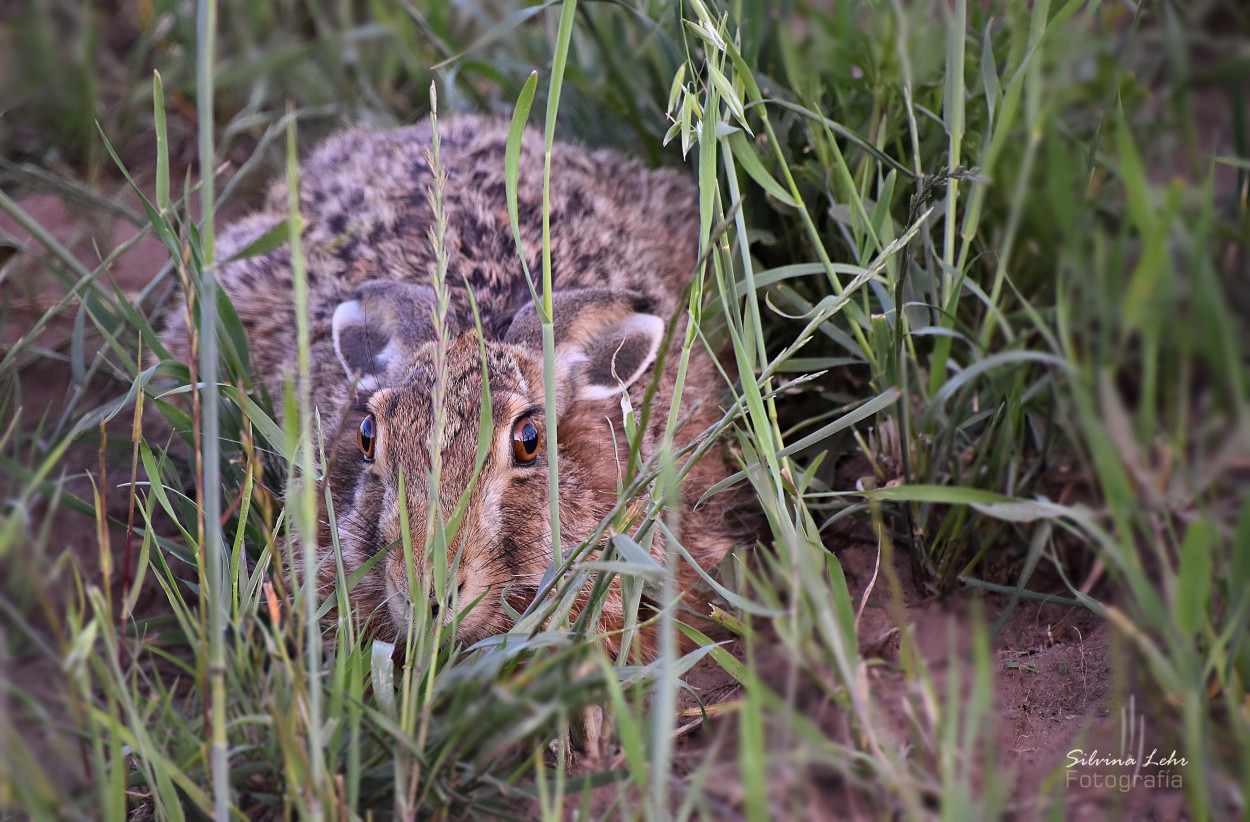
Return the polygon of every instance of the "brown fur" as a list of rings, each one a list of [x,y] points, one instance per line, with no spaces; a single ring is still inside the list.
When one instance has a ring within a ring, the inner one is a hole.
[[[309,292],[313,397],[325,421],[346,417],[330,478],[346,572],[400,538],[398,477],[403,470],[415,566],[423,567],[436,343],[406,344],[398,364],[372,393],[355,398],[331,335],[334,312],[370,280],[428,285],[435,262],[431,241],[429,124],[389,131],[350,130],[330,139],[302,166],[300,201]],[[461,623],[459,637],[467,643],[510,628],[501,597],[521,611],[528,604],[551,557],[545,445],[533,466],[514,465],[511,434],[514,419],[532,409],[535,426],[543,432],[543,356],[533,316],[513,322],[533,302],[519,264],[506,210],[503,161],[507,124],[466,115],[441,124],[452,327],[473,329],[465,277],[477,300],[484,332],[494,425],[491,448],[451,551],[462,550],[460,606],[482,597]],[[690,179],[672,170],[651,170],[619,154],[556,144],[552,155],[551,218],[553,286],[568,295],[555,312],[558,343],[584,343],[615,316],[643,313],[669,320],[695,267],[698,235],[696,195]],[[564,549],[575,547],[613,509],[629,452],[618,398],[578,399],[578,370],[560,373],[558,412],[561,531]],[[218,276],[249,334],[252,362],[273,396],[280,396],[283,377],[294,369],[295,337],[290,249],[284,246],[263,255],[222,265]],[[477,333],[471,330],[451,339],[446,361],[446,425],[441,450],[440,506],[447,516],[470,481],[477,452],[482,370]],[[692,504],[729,472],[724,456],[714,448],[691,471],[682,488],[680,531],[684,547],[706,568],[712,568],[744,534],[722,496],[697,508]],[[352,593],[354,606],[384,631],[403,629],[409,609],[403,551],[395,548]],[[518,204],[522,239],[534,277],[542,276],[541,191],[543,152],[541,135],[528,131],[522,143]],[[709,357],[696,350],[683,394],[686,422],[676,437],[679,448],[720,418],[721,381]],[[218,238],[217,259],[227,259],[286,218],[287,189],[277,183],[265,209],[234,224]],[[641,446],[644,460],[659,447],[672,394],[677,355],[673,345]],[[367,410],[376,418],[378,450],[372,463],[364,461],[356,445],[357,429]],[[187,331],[174,316],[162,339],[177,357],[190,355]],[[619,588],[613,584],[600,627],[618,629],[623,621]],[[628,389],[638,410],[654,369],[650,366]],[[697,574],[683,562],[677,585],[684,592],[696,587]],[[407,314],[378,323],[390,333],[420,311],[408,307]],[[609,289],[617,302],[575,289]],[[644,656],[654,655],[653,635],[644,633]],[[653,552],[662,563],[663,539],[656,538]]]

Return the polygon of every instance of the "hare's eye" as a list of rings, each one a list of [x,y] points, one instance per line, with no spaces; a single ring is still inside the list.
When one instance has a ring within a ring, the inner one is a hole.
[[[361,423],[358,433],[358,444],[365,461],[372,462],[374,458],[376,442],[375,426],[375,422],[373,414],[369,414]]]
[[[540,432],[530,418],[524,417],[515,422],[512,434],[514,459],[517,465],[523,466],[532,464],[536,459],[540,443]]]

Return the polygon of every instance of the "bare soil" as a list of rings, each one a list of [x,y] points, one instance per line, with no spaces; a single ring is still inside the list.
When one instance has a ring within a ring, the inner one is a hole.
[[[1007,804],[1015,818],[1040,818],[1057,803],[1063,806],[1062,818],[1184,819],[1181,792],[1081,788],[1082,768],[1075,768],[1069,785],[1069,752],[1115,756],[1121,751],[1122,715],[1113,671],[1109,628],[1090,612],[1033,602],[1018,604],[992,642],[995,713],[983,719],[985,731],[965,754],[976,784],[984,767],[995,767],[1011,786]],[[936,768],[929,745],[935,716],[950,710],[950,683],[960,682],[956,702],[963,722],[972,671],[974,624],[993,625],[1002,612],[1006,597],[982,597],[971,591],[941,602],[920,594],[911,584],[906,561],[898,559],[896,571],[904,587],[900,610],[888,603],[883,580],[878,578],[858,626],[861,655],[872,662],[866,683],[881,713],[879,726],[893,731],[882,747]],[[704,660],[686,679],[709,709],[705,720],[692,696],[684,699],[677,758],[678,768],[696,769],[712,746],[719,747],[719,764],[702,786],[721,802],[725,818],[740,817],[742,809],[735,744],[737,729],[733,711],[720,711],[742,695],[736,681],[711,660]],[[847,775],[824,767],[800,775],[780,767],[767,778],[775,800],[786,800],[807,819],[875,818],[892,800],[858,788]],[[755,671],[777,693],[794,695],[793,709],[844,746],[852,740],[845,713],[831,699],[829,685],[800,670],[794,683],[785,657],[765,641],[756,645]],[[857,601],[873,579],[878,560],[875,545],[862,541],[842,546],[836,552]],[[936,686],[935,700],[929,704],[918,682],[905,674],[900,656],[900,628],[910,631]],[[731,653],[745,662],[741,641],[730,644]],[[933,773],[936,809],[939,774]]]
[[[34,699],[36,708],[19,707],[19,701],[4,693],[5,701],[31,750],[72,795],[87,790],[86,754],[63,724],[72,717],[65,674],[59,663],[61,628],[67,610],[89,611],[83,592],[95,586],[120,602],[133,575],[123,568],[128,552],[132,571],[139,549],[127,541],[127,528],[106,523],[104,547],[94,518],[74,511],[48,494],[36,493],[23,513],[34,535],[48,529],[44,552],[33,548],[0,561],[6,592],[22,592],[26,598],[15,603],[26,625],[10,624],[7,613],[0,634],[0,652],[8,657],[0,671],[0,692],[9,687]],[[60,480],[65,493],[90,502],[98,488],[108,520],[127,521],[129,493],[120,484],[129,480],[130,418],[120,414],[101,431],[72,446],[50,480]],[[7,345],[18,340],[67,293],[65,287],[44,267],[50,252],[9,216],[0,214],[0,245],[19,255],[0,289],[0,303],[7,312],[1,336]],[[137,229],[122,219],[100,218],[98,214],[52,194],[37,194],[22,198],[18,205],[90,270],[99,264],[103,255],[131,239]],[[21,370],[17,431],[26,432],[55,425],[77,393],[68,361],[39,356]],[[124,294],[137,295],[169,257],[161,244],[149,236],[121,255],[111,269],[113,279]],[[73,315],[57,316],[33,341],[37,347],[64,353],[68,351]],[[148,583],[139,595],[133,617],[141,619],[165,612],[164,599],[158,586]],[[118,395],[121,389],[95,387],[76,400],[78,413],[86,413]],[[22,485],[15,477],[0,476],[0,495],[12,500]],[[37,711],[45,711],[54,722],[39,720]]]

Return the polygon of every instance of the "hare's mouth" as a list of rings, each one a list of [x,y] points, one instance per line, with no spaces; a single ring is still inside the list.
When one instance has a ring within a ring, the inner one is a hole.
[[[499,600],[500,595],[519,613],[529,608],[538,589],[537,584],[518,583],[515,579],[505,586],[500,594],[500,587],[469,575],[449,597],[449,601],[440,604],[433,596],[427,606],[428,617],[423,622],[424,630],[431,631],[435,625],[442,629],[455,625],[457,641],[467,646],[493,635],[505,633],[513,627],[513,621],[505,615]],[[401,640],[408,632],[417,630],[417,615],[407,587],[400,589],[395,582],[387,580],[388,596],[387,602],[397,638]]]
[[[416,609],[406,590],[399,590],[394,583],[388,580],[388,603],[398,636],[403,636],[408,630],[415,630],[417,623]],[[465,600],[458,590],[455,596],[456,606],[452,607],[451,603],[440,604],[432,592],[426,608],[428,617],[425,625],[437,625],[441,627],[449,627],[465,611],[470,600]],[[460,585],[460,591],[466,586]]]

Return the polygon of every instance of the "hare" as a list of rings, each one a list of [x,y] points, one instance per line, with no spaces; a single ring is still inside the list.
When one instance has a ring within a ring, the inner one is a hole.
[[[326,429],[343,418],[328,475],[344,566],[349,575],[380,551],[389,551],[350,592],[351,603],[379,632],[402,635],[413,616],[407,567],[423,573],[429,508],[438,504],[445,521],[470,485],[466,515],[448,543],[458,610],[440,616],[466,645],[513,626],[506,603],[519,613],[531,603],[552,558],[545,415],[556,414],[561,542],[566,551],[587,538],[616,505],[629,454],[621,393],[641,410],[670,321],[685,314],[676,310],[698,262],[697,194],[691,180],[675,170],[652,170],[621,154],[556,143],[551,159],[551,244],[557,390],[555,408],[545,407],[541,325],[516,248],[505,200],[506,121],[463,115],[440,124],[450,301],[445,323],[445,420],[437,501],[429,495],[436,370],[433,222],[429,123],[391,130],[350,129],[324,142],[301,167],[299,196],[309,297],[312,394]],[[295,365],[296,337],[290,246],[230,262],[232,257],[287,217],[287,188],[279,182],[271,188],[267,207],[227,228],[218,239],[219,280],[248,334],[252,364],[275,399]],[[700,566],[711,570],[745,534],[727,495],[694,504],[729,473],[725,454],[713,447],[688,472],[681,489],[679,541]],[[680,448],[721,418],[719,403],[725,385],[711,358],[696,346],[685,381],[676,444]],[[521,142],[518,204],[522,244],[536,278],[542,270],[542,136],[528,131]],[[665,359],[639,449],[644,462],[660,445],[674,391],[677,353]],[[619,586],[613,582],[598,623],[613,648],[625,618]],[[492,424],[488,453],[475,481],[484,369],[489,382]],[[162,334],[174,356],[189,357],[188,331],[175,321]],[[698,571],[682,560],[676,588],[697,601]],[[412,563],[401,549],[400,476],[404,477]],[[643,657],[655,654],[654,632],[641,632]],[[334,584],[335,562],[323,562],[322,586]],[[656,532],[651,551],[662,564],[666,541]],[[468,295],[471,288],[481,322],[479,340]],[[322,551],[330,551],[329,526],[323,523]]]

